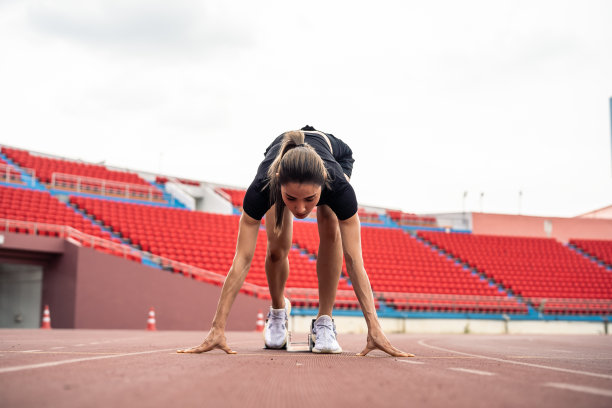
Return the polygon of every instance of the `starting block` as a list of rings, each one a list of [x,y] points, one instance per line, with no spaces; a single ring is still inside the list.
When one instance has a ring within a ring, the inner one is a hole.
[[[286,346],[287,352],[312,352],[314,345],[312,334],[310,333],[307,334],[307,340],[302,337],[298,339],[296,334],[290,331],[289,334],[289,338]]]
[[[288,330],[289,334],[288,339],[286,346],[287,352],[312,352],[314,345],[314,337],[312,333],[312,329],[315,320],[313,318],[311,325],[311,329],[310,333],[306,334],[297,334],[292,331],[291,323],[289,323]],[[301,336],[308,336],[305,338]],[[289,322],[292,320],[289,318]]]

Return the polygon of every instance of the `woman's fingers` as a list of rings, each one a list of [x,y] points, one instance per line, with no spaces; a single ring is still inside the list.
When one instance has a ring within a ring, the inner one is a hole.
[[[384,343],[382,347],[378,346],[379,349],[394,357],[415,357],[415,355],[408,353],[402,351],[394,347],[391,343],[387,341],[387,342]]]
[[[177,353],[195,353],[197,354],[209,351],[217,347],[217,344],[212,343],[205,341],[205,342],[198,346],[187,349],[179,350],[177,350]]]
[[[396,348],[388,341],[383,341],[382,344],[372,338],[369,338],[366,347],[356,356],[365,356],[374,349],[378,349],[394,357],[416,357],[413,354],[404,352]]]
[[[212,347],[207,347],[203,345],[198,346],[187,349],[177,350],[177,353],[198,353],[196,354],[202,353],[208,351],[212,349]]]
[[[226,345],[225,341],[222,343],[203,343],[202,345],[188,349],[177,350],[177,353],[193,353],[197,354],[207,352],[214,349],[219,349],[229,354],[238,354]]]
[[[224,346],[220,346],[219,348],[228,354],[237,354],[237,352],[231,349],[226,345],[222,345]]]
[[[390,355],[396,357],[415,357],[415,355],[413,354],[404,352],[392,346],[389,347],[382,351],[384,351]]]
[[[369,343],[361,352],[356,354],[358,356],[365,356],[371,351],[375,349],[371,347],[370,347]]]
[[[232,350],[227,344],[225,340],[223,340],[223,341],[216,345],[216,348],[220,349],[227,353],[228,354],[237,354],[237,352]]]

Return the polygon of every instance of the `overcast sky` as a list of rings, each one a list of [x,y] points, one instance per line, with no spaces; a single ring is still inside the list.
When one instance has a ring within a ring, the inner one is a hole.
[[[612,204],[612,173],[609,99],[612,95],[612,1],[340,1],[68,0],[30,1],[0,0],[0,143],[83,160],[245,187],[251,182],[266,146],[277,134],[309,124],[343,139],[352,147],[356,161],[352,180],[361,204],[397,208],[411,213],[462,212],[466,190],[465,210],[517,214],[522,190],[521,213],[534,215],[573,216]]]

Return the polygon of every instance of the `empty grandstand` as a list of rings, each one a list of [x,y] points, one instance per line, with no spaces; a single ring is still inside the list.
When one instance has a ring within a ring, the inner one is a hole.
[[[359,210],[362,227],[363,256],[381,317],[401,318],[426,316],[531,319],[603,319],[612,313],[612,240],[572,239],[567,245],[553,238],[477,234],[464,230],[458,232],[442,218],[362,205]],[[170,273],[189,279],[190,285],[221,285],[233,260],[244,189],[156,174],[111,169],[106,166],[53,157],[4,146],[0,155],[0,234],[51,238],[110,254],[146,269],[152,278]],[[293,244],[289,257],[291,272],[286,288],[298,313],[314,313],[318,304],[316,265],[319,241],[316,223],[310,220],[294,222]],[[269,299],[264,264],[266,249],[266,231],[261,227],[256,252],[241,293],[263,301]],[[28,250],[26,242],[17,250],[2,250],[2,264],[40,264],[44,270],[57,259],[40,261],[36,242]],[[344,266],[336,304],[337,313],[359,315],[359,306]],[[206,212],[198,210],[197,200],[206,200],[214,193],[215,199],[227,202],[228,211]],[[38,295],[48,300],[54,297],[43,284]],[[604,224],[609,220],[587,220]],[[192,206],[180,204],[193,199]]]

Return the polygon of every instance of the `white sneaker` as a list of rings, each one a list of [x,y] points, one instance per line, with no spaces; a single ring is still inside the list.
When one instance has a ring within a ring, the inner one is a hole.
[[[342,349],[339,345],[336,338],[337,335],[335,325],[331,317],[326,315],[322,315],[313,323],[312,332],[315,337],[315,344],[312,350],[315,353],[326,353],[337,354],[342,352]]]
[[[275,349],[281,349],[286,347],[288,339],[288,320],[291,310],[291,305],[288,299],[285,297],[285,307],[281,309],[273,309],[271,306],[267,317],[264,329],[264,342],[266,348]]]

